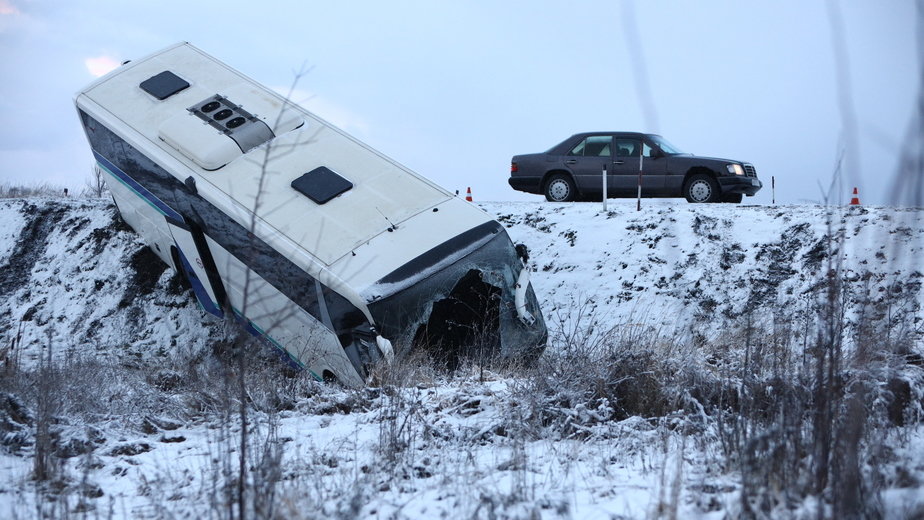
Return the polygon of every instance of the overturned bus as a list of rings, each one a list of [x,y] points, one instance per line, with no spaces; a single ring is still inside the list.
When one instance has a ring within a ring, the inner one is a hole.
[[[74,102],[98,166],[104,173],[120,215],[165,263],[187,278],[202,309],[218,317],[236,317],[252,333],[278,349],[287,361],[319,378],[335,378],[349,385],[362,385],[376,361],[394,356],[394,349],[424,348],[451,361],[472,353],[510,360],[535,358],[545,346],[546,326],[528,278],[524,248],[514,246],[502,226],[485,212],[418,175],[185,42],[138,60],[128,62],[78,93]]]

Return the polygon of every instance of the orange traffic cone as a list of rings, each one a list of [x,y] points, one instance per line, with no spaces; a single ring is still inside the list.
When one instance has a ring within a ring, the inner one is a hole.
[[[465,200],[469,202],[473,202],[471,187],[469,187],[468,186],[466,195]]]
[[[860,205],[860,202],[858,196],[858,189],[854,186],[853,192],[853,196],[850,202],[850,205]]]

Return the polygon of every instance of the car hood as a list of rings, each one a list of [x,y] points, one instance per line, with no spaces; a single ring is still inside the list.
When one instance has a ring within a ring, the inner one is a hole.
[[[700,156],[692,154],[677,154],[670,157],[683,157],[688,158],[692,160],[697,160],[720,163],[733,163],[744,164],[743,161],[712,157]]]

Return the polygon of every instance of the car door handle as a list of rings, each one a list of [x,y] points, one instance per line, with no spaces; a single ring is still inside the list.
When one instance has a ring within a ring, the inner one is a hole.
[[[625,161],[623,160],[617,160],[616,162],[615,160],[615,164],[620,165],[624,164]]]
[[[569,165],[578,163],[577,162],[577,160],[571,159],[573,160],[569,160],[565,161],[565,164],[569,164]]]

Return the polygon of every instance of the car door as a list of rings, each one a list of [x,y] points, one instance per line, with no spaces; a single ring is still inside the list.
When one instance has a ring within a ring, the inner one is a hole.
[[[665,159],[649,144],[636,137],[622,137],[616,136],[614,140],[613,185],[611,192],[616,196],[636,196],[638,189],[640,162],[642,169],[642,196],[662,196],[664,191],[666,170],[667,163]]]
[[[612,140],[612,135],[592,135],[585,138],[579,142],[563,157],[565,165],[570,169],[579,192],[583,195],[598,194],[602,193],[602,170],[605,165],[608,173],[608,183],[612,178],[613,171]]]
[[[667,195],[666,190],[667,183],[668,163],[667,157],[654,144],[647,141],[647,138],[643,143],[642,151],[643,155],[642,164],[643,174],[642,178],[643,196],[663,196]]]

